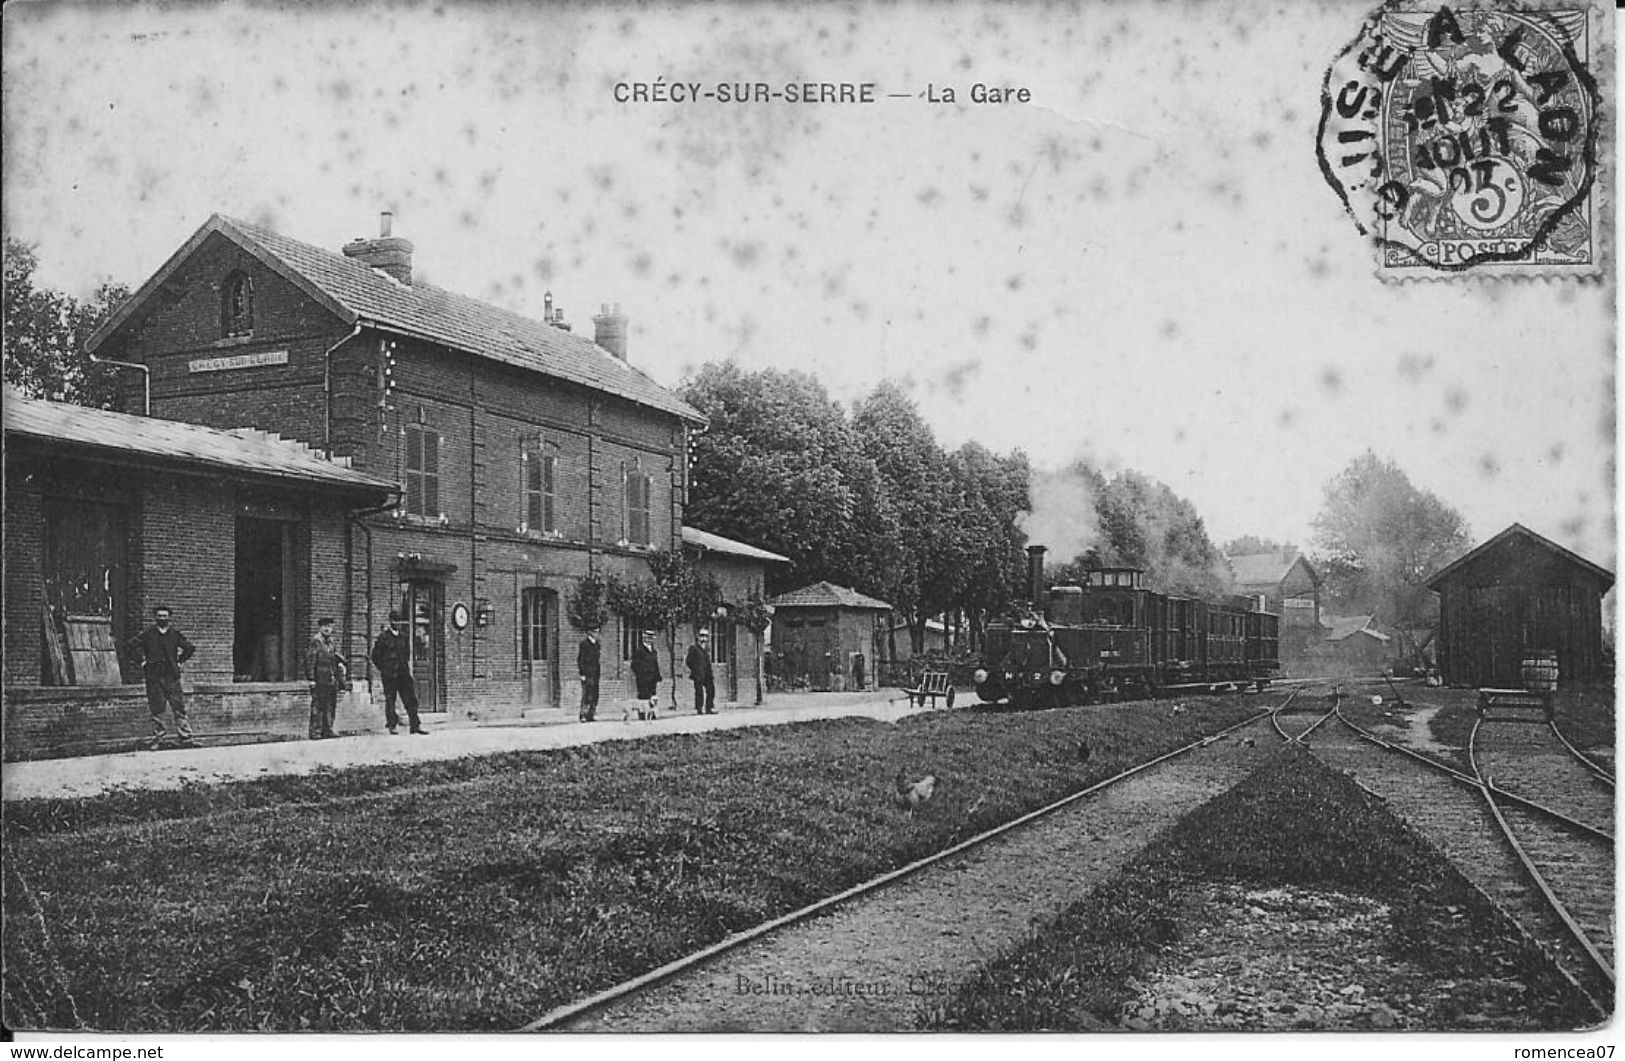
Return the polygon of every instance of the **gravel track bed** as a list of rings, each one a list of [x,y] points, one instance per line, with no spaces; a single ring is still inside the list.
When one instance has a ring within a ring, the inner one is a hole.
[[[1614,956],[1613,904],[1614,856],[1613,845],[1555,824],[1546,815],[1502,803],[1501,809],[1509,827],[1558,899],[1612,967]]]
[[[1371,744],[1340,721],[1319,728],[1306,741],[1315,755],[1329,766],[1346,772],[1385,801],[1390,810],[1443,852],[1474,885],[1537,941],[1596,998],[1611,999],[1612,992],[1603,990],[1589,960],[1534,885],[1497,825],[1480,792],[1406,757]],[[1609,867],[1608,902],[1612,904],[1612,871]]]
[[[1463,996],[1463,1013],[1452,1022],[1473,1030],[1531,1030],[1521,982],[1486,975],[1474,982],[1444,981],[1412,961],[1392,956],[1390,907],[1367,896],[1289,886],[1262,888],[1206,880],[1179,897],[1181,928],[1177,941],[1157,954],[1155,967],[1128,984],[1137,994],[1119,1014],[1123,1026],[1137,1031],[1438,1030],[1436,1009],[1440,995]]]
[[[1535,801],[1610,834],[1614,829],[1614,790],[1596,777],[1566,749],[1548,725],[1488,721],[1479,727],[1475,751],[1481,771],[1499,788]]]
[[[565,1024],[573,1032],[690,1031],[800,1031],[861,1032],[911,1030],[919,1006],[940,1000],[978,967],[1119,870],[1161,830],[1243,778],[1279,744],[1267,722],[1261,722],[1144,772],[1034,823],[916,873],[894,885],[787,928]]]

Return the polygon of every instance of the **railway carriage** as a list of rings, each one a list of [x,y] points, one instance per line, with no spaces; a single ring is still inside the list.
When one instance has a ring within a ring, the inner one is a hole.
[[[1152,696],[1169,687],[1255,684],[1261,690],[1279,670],[1279,616],[1257,609],[1248,597],[1214,601],[1160,594],[1145,587],[1143,569],[1107,566],[1089,571],[1084,585],[1057,585],[1045,593],[1042,584],[1042,546],[1029,549],[1031,612],[987,627],[981,661],[974,676],[979,697],[986,702],[1004,701],[1013,706],[1047,706],[1091,702],[1129,695]]]

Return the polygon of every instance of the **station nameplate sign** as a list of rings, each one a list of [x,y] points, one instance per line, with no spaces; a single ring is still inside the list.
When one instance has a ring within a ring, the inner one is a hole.
[[[288,364],[289,352],[285,350],[270,351],[220,357],[194,359],[188,362],[189,372],[194,373],[223,371],[237,369]]]

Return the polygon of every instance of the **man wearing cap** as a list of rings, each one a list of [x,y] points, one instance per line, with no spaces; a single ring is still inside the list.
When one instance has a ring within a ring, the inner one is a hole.
[[[689,648],[685,661],[694,687],[695,707],[696,713],[705,714],[715,713],[715,691],[712,661],[709,652],[709,631],[702,628],[698,633],[698,641]]]
[[[333,639],[334,620],[328,616],[318,620],[318,631],[310,643],[306,660],[307,680],[311,687],[312,736],[324,739],[336,736],[333,729],[336,713],[336,703],[339,686],[348,679],[346,662],[338,651]]]
[[[372,649],[370,659],[379,672],[382,681],[385,703],[386,727],[390,735],[395,735],[399,722],[395,702],[398,695],[407,711],[410,733],[421,735],[427,734],[420,724],[414,680],[412,676],[409,646],[399,628],[402,620],[400,611],[392,609],[389,614],[387,627],[380,633]]]
[[[171,610],[163,605],[153,608],[154,624],[124,645],[127,654],[143,671],[152,722],[152,733],[145,746],[156,751],[163,743],[165,728],[162,716],[167,706],[174,716],[178,744],[191,747],[194,743],[187,716],[181,682],[181,666],[195,653],[195,647],[171,622]]]

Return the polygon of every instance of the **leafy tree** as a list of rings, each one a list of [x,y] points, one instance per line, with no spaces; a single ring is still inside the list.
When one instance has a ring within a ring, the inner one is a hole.
[[[1266,554],[1295,553],[1299,551],[1294,543],[1277,542],[1272,539],[1246,534],[1223,544],[1220,548],[1225,556],[1241,556]]]
[[[34,246],[6,236],[4,248],[4,376],[6,383],[31,396],[103,408],[117,408],[119,397],[118,370],[91,362],[84,346],[92,333],[130,293],[123,284],[104,283],[86,303],[50,289],[36,286],[34,276],[38,260]]]
[[[1323,507],[1314,520],[1317,560],[1329,598],[1336,606],[1376,614],[1380,620],[1407,631],[1432,626],[1437,620],[1437,600],[1425,586],[1425,579],[1470,548],[1472,541],[1462,516],[1433,493],[1416,488],[1397,464],[1367,451],[1325,485]]]
[[[973,649],[980,643],[980,635],[987,617],[1001,613],[1014,598],[1024,596],[1027,535],[1021,530],[1021,517],[1031,509],[1030,491],[1031,471],[1027,456],[1019,450],[1000,457],[972,440],[948,456],[948,467],[960,500],[959,533],[964,540],[965,566],[954,605],[968,620]]]
[[[953,467],[913,402],[893,381],[885,381],[854,411],[853,424],[864,454],[875,463],[888,498],[897,513],[896,543],[900,561],[892,570],[888,586],[891,602],[907,621],[914,652],[923,651],[926,621],[931,617],[949,611],[964,599],[979,543],[974,510],[976,504],[968,483],[954,474]]]
[[[895,563],[896,516],[888,504],[876,467],[861,451],[843,410],[814,378],[802,373],[768,370],[747,374],[734,365],[711,363],[681,388],[683,397],[708,417],[711,426],[696,438],[685,522],[784,554],[793,561],[787,571],[776,567],[768,573],[769,591],[775,593],[826,578],[880,597],[886,594],[887,575]]]

